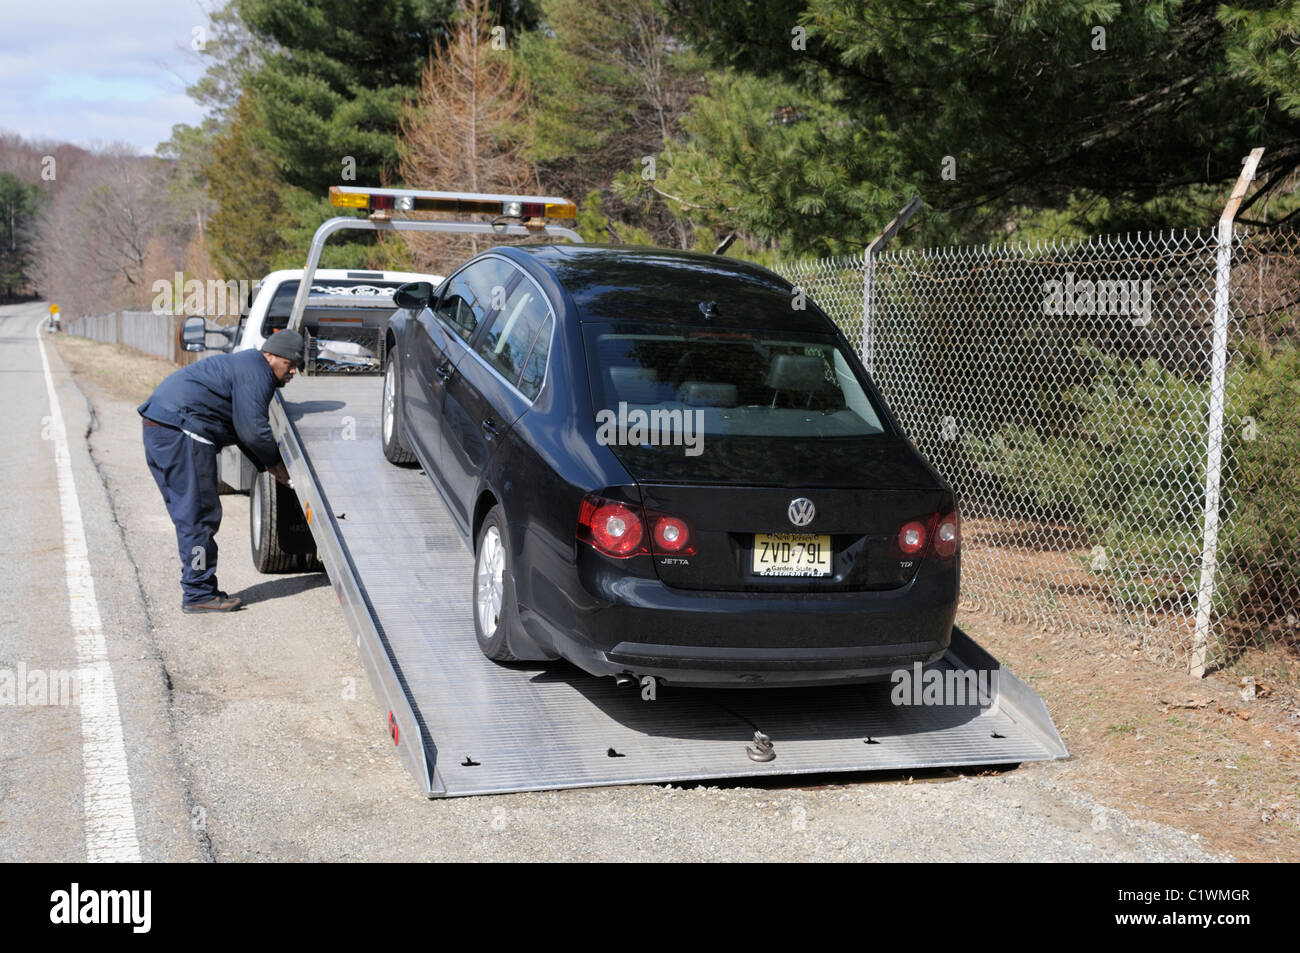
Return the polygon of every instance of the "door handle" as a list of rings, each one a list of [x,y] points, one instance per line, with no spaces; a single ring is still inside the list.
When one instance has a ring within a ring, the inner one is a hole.
[[[454,369],[450,363],[446,363],[436,368],[435,374],[444,382],[448,381],[451,377],[454,371]]]
[[[481,425],[483,430],[490,439],[500,435],[500,431],[497,424],[493,418],[489,417],[483,420]]]

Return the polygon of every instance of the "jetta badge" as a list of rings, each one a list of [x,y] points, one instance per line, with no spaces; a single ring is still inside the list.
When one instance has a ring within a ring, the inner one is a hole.
[[[801,497],[795,499],[790,503],[787,511],[790,522],[797,527],[809,526],[816,514],[815,507],[811,500]]]

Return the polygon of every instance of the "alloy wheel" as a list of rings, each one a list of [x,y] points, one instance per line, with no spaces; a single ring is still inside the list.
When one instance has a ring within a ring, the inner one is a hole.
[[[391,361],[385,374],[383,404],[382,426],[385,443],[391,444],[393,433],[393,425],[395,405],[395,374],[393,370],[393,365]]]
[[[477,562],[475,596],[480,631],[489,638],[494,635],[499,623],[503,598],[504,550],[497,526],[489,526],[483,538]]]

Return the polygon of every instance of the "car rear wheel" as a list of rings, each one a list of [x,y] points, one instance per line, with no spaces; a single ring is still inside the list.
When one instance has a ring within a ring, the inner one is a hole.
[[[513,574],[500,508],[495,506],[484,520],[479,532],[475,552],[473,604],[475,631],[479,646],[487,658],[501,662],[519,660],[511,651],[509,635],[517,625],[517,614]]]
[[[403,421],[397,385],[397,362],[394,356],[388,362],[384,378],[381,412],[381,433],[384,455],[389,462],[396,464],[404,464],[414,462],[415,455],[403,444],[401,436]]]

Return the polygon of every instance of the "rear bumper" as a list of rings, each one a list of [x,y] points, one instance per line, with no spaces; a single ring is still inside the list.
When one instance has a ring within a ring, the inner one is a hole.
[[[812,685],[879,680],[900,669],[941,659],[950,644],[959,588],[959,566],[922,566],[911,582],[894,590],[842,593],[763,594],[735,592],[702,592],[668,588],[657,580],[625,575],[580,563],[578,571],[590,603],[579,607],[570,602],[561,625],[552,615],[545,633],[556,652],[593,675],[653,676],[667,684],[739,687]]]
[[[947,641],[834,649],[788,649],[728,648],[620,643],[611,652],[594,651],[585,658],[569,659],[594,675],[628,674],[638,678],[650,676],[664,683],[698,687],[793,687],[887,680],[894,671],[907,668],[916,662],[929,663],[942,657],[947,649]]]

